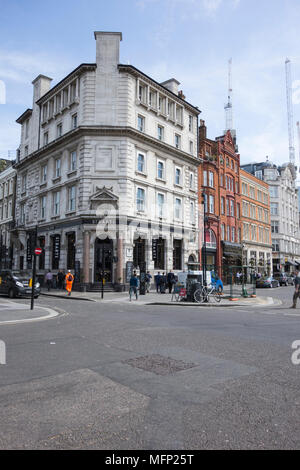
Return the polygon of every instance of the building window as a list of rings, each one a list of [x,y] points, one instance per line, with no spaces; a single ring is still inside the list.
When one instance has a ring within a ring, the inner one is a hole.
[[[209,212],[213,214],[214,214],[214,196],[210,195],[209,196]]]
[[[180,135],[176,134],[175,135],[175,146],[178,150],[181,146],[181,139]]]
[[[209,172],[209,186],[213,188],[214,186],[214,173],[210,171]]]
[[[192,173],[190,173],[189,184],[190,189],[194,189],[194,174]]]
[[[53,212],[54,216],[56,216],[60,214],[60,192],[55,192],[53,196]]]
[[[189,144],[190,149],[190,153],[193,154],[194,152],[194,148],[193,141],[190,141]]]
[[[144,212],[145,210],[145,190],[141,188],[137,188],[137,211],[140,212]]]
[[[62,124],[58,124],[57,127],[57,138],[61,137],[62,135]]]
[[[182,217],[182,204],[181,199],[177,198],[175,200],[175,218],[177,219],[181,219]]]
[[[44,197],[41,197],[41,206],[40,204],[41,209],[40,213],[41,219],[45,219],[46,213],[46,196],[42,196]]]
[[[224,197],[221,197],[221,214],[224,214],[225,213],[224,202],[225,202]]]
[[[75,186],[71,186],[73,187],[69,188],[69,193],[68,210],[71,211],[75,211],[76,207],[76,188]]]
[[[206,186],[207,186],[207,172],[205,169],[203,172],[203,185]]]
[[[240,217],[240,205],[241,204],[237,203],[237,214],[236,215],[239,220]]]
[[[77,114],[74,114],[72,117],[72,129],[78,128],[77,127]]]
[[[181,170],[178,168],[176,168],[175,171],[175,184],[177,185],[181,185]]]
[[[144,154],[138,153],[137,162],[137,171],[142,172],[140,173],[145,173],[145,158]]]
[[[234,201],[232,200],[230,200],[230,216],[234,217]]]
[[[270,207],[271,216],[272,215],[278,215],[278,203],[275,203],[271,202]]]
[[[145,128],[145,118],[140,115],[138,115],[138,129],[140,132],[144,132]]]
[[[227,229],[227,241],[231,242],[230,241],[230,227],[228,224]]]
[[[152,244],[152,251],[154,258],[154,268],[157,269],[161,269],[161,270],[165,269],[165,240],[161,238],[157,238],[159,239],[153,239]]]
[[[269,190],[270,196],[271,197],[277,198],[278,196],[278,186],[269,186]]]
[[[223,187],[224,186],[223,173],[221,173],[220,176],[220,186]]]
[[[29,134],[29,120],[26,120],[25,125],[25,139],[27,139]]]
[[[25,153],[25,157],[28,156],[28,146],[25,146],[24,153]]]
[[[164,163],[162,161],[158,161],[157,164],[157,178],[160,179],[164,179]]]
[[[47,165],[43,165],[41,171],[41,182],[43,183],[47,182]]]
[[[158,217],[161,218],[163,217],[164,213],[164,201],[165,199],[163,194],[159,193],[158,193],[157,197],[158,213]]]
[[[47,145],[49,140],[49,135],[47,131],[45,134],[44,132],[44,145]]]
[[[226,157],[226,167],[230,168],[228,167],[230,166],[229,163],[229,159],[230,158]]]
[[[193,130],[193,116],[191,115],[189,115],[189,132],[192,132]]]
[[[25,204],[22,204],[20,207],[20,223],[23,224],[25,223]],[[3,207],[2,209],[1,220],[3,217]]]
[[[231,227],[231,240],[234,244],[235,240],[235,227]]]
[[[194,202],[190,202],[190,223],[193,224],[195,223],[195,207]]]
[[[25,173],[22,177],[22,192],[26,192],[27,188],[27,174]]]
[[[55,160],[55,178],[57,178],[61,176],[61,160],[60,158]]]
[[[70,171],[75,171],[77,167],[77,153],[76,151],[72,151],[70,155]]]
[[[271,233],[279,233],[279,221],[272,220],[271,223]]]
[[[223,240],[224,242],[225,238],[225,224],[221,224],[221,240]]]
[[[176,270],[181,270],[182,268],[182,240],[180,240],[174,239],[173,244],[173,269]]]
[[[158,138],[161,142],[163,139],[163,134],[164,136],[163,127],[159,125],[158,124],[157,130],[158,136]]]

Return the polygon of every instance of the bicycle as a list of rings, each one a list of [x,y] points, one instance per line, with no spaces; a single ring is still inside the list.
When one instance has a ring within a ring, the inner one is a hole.
[[[208,301],[211,297],[215,302],[219,303],[221,300],[221,293],[219,289],[218,288],[217,290],[215,286],[202,286],[194,292],[194,300],[198,303],[210,302]]]
[[[129,290],[129,299],[131,302],[132,296],[133,292],[134,293],[136,297],[136,300],[138,300],[138,289],[137,287],[131,286]]]

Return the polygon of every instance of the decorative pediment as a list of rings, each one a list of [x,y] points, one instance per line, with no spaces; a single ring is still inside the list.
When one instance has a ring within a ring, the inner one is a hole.
[[[96,191],[90,198],[90,202],[118,202],[119,197],[115,195],[112,191],[113,187],[107,188],[105,186],[102,188],[96,187]]]
[[[230,131],[229,129],[226,133],[224,141],[224,143],[228,145],[229,146],[231,146],[234,150],[234,144],[232,138],[232,136]]]

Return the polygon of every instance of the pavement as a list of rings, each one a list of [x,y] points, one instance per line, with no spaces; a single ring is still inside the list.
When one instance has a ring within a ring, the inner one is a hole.
[[[56,317],[62,313],[56,309],[51,308],[47,307],[36,306],[32,311],[30,308],[30,299],[23,300],[23,302],[16,301],[16,302],[9,300],[4,297],[0,297],[0,325],[7,324],[11,324],[28,322],[44,320]]]
[[[81,292],[73,291],[71,296],[67,296],[65,291],[54,290],[54,289],[49,292],[45,289],[42,289],[42,295],[50,297],[63,298],[69,300],[77,300],[95,302],[109,303],[114,302],[122,304],[130,303],[133,305],[158,305],[202,307],[215,307],[219,308],[226,307],[231,307],[236,304],[240,306],[247,306],[252,307],[266,305],[280,305],[281,301],[275,297],[258,295],[254,298],[250,297],[246,298],[234,296],[234,300],[229,300],[229,296],[226,292],[220,303],[216,303],[214,300],[210,299],[209,303],[200,304],[192,302],[179,301],[181,302],[172,301],[172,294],[166,293],[164,294],[156,293],[156,291],[151,291],[145,295],[140,295],[137,301],[133,296],[131,303],[129,299],[128,292],[104,292],[104,296],[102,300],[100,292]]]

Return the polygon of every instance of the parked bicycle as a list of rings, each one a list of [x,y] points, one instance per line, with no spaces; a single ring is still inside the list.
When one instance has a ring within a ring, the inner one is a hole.
[[[199,303],[209,302],[210,298],[214,301],[218,303],[221,301],[221,292],[214,285],[212,286],[203,286],[198,289],[194,292],[194,300]]]

